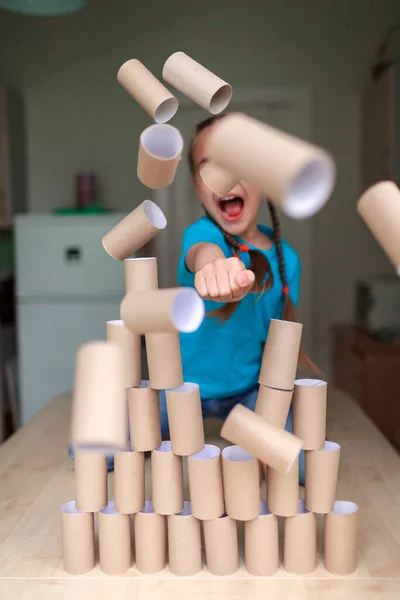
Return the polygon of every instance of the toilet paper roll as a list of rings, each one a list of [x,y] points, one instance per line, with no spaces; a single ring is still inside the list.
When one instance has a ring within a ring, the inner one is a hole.
[[[354,502],[340,501],[336,501],[332,512],[325,515],[324,532],[324,561],[326,570],[331,573],[337,575],[347,575],[353,573],[357,567],[357,527],[358,507]]]
[[[262,417],[269,424],[281,429],[284,429],[286,424],[293,393],[292,391],[287,391],[270,388],[260,385],[259,388],[255,409],[255,413]]]
[[[170,441],[163,441],[157,449],[152,451],[151,459],[152,473],[153,506],[155,511],[160,514],[167,515],[174,514],[182,511],[184,507],[183,500],[183,483],[182,458],[172,453]]]
[[[153,507],[151,500],[146,500],[144,509],[134,515],[134,531],[135,547],[136,567],[140,572],[149,574],[158,572],[164,569],[166,565],[166,521],[165,516],[155,513]]]
[[[128,399],[130,430],[130,441],[132,449],[142,452],[149,451],[158,448],[161,443],[160,406],[159,401],[159,395],[157,391],[150,388],[150,381],[142,381],[139,387],[133,387],[128,389]]]
[[[179,337],[177,333],[155,333],[145,335],[145,339],[150,385],[153,389],[160,390],[179,387],[183,384],[183,376],[180,343]]]
[[[200,170],[200,177],[207,186],[215,194],[223,198],[227,196],[231,190],[233,190],[239,182],[237,175],[213,163],[205,163]]]
[[[259,383],[264,386],[288,391],[292,391],[294,387],[294,383],[297,369],[299,352],[302,332],[302,324],[275,319],[271,319],[269,329],[268,335],[264,350],[259,378]]]
[[[244,539],[244,547],[245,567],[248,572],[257,576],[270,576],[276,573],[280,567],[279,550],[278,517],[268,510],[267,503],[262,501],[260,504],[260,511],[258,517],[250,521],[246,521],[244,527],[245,538]]]
[[[326,431],[327,388],[327,382],[315,379],[297,379],[295,383],[293,398],[293,433],[304,440],[304,450],[317,450],[324,446]]]
[[[122,320],[116,320],[112,321],[108,321],[106,325],[106,331],[107,341],[114,342],[118,344],[121,348],[123,353],[124,387],[136,386],[140,384],[141,378],[141,339],[140,335],[134,335],[126,328]]]
[[[284,557],[283,562],[284,568],[287,572],[300,575],[311,573],[317,568],[317,541],[316,518],[315,514],[307,510],[304,505],[304,501],[300,499],[297,515],[286,518],[284,528]]]
[[[123,515],[117,512],[114,506],[114,502],[110,501],[107,507],[99,512],[98,524],[99,532],[99,554],[100,570],[107,574],[112,575],[122,574],[129,570],[132,564],[131,547],[130,520],[129,515]]]
[[[299,490],[299,464],[297,459],[287,473],[282,473],[270,468],[266,469],[267,492],[267,504],[272,513],[284,517],[292,516],[298,514]]]
[[[94,514],[82,512],[77,509],[74,501],[65,503],[61,508],[62,516],[62,544],[63,562],[64,570],[71,575],[78,575],[86,573],[93,569],[96,563],[95,558],[94,525]]]
[[[144,453],[135,451],[118,452],[114,458],[114,488],[115,506],[116,510],[122,514],[132,514],[138,512],[144,507],[145,501],[145,476]]]
[[[188,471],[189,487],[192,510],[193,515],[198,519],[204,520],[215,519],[223,515],[225,510],[222,478],[221,461],[220,457],[221,451],[217,446],[206,444],[204,448],[201,452],[189,456],[188,461]]]
[[[332,442],[325,442],[324,446],[319,450],[305,451],[305,505],[307,509],[315,513],[327,514],[333,510],[336,493],[340,456],[340,448],[339,444]]]
[[[105,235],[102,240],[102,244],[107,253],[113,258],[119,260],[125,260],[141,248],[152,239],[153,239],[158,232],[166,227],[167,221],[163,212],[155,203],[149,200],[145,200]]]
[[[156,124],[149,127],[144,130],[140,137],[137,168],[137,175],[141,183],[152,189],[161,189],[167,187],[174,181],[179,162],[180,162],[184,144],[183,139],[180,133],[175,127],[165,124]]]
[[[226,509],[226,513],[232,518],[239,521],[247,521],[255,518],[259,515],[260,503],[260,494],[259,465],[256,458],[238,446],[228,446],[222,450],[222,463],[223,485]]]
[[[158,289],[158,270],[156,257],[146,257],[142,258],[129,258],[124,260],[125,278],[125,284],[126,292],[136,292],[147,291],[151,289]]]
[[[190,502],[184,502],[184,510],[174,515],[168,516],[168,539],[169,565],[171,573],[180,576],[184,576],[193,575],[201,571],[202,567],[201,537],[200,522],[192,514]]]
[[[205,520],[203,523],[206,563],[209,572],[215,575],[225,576],[235,573],[239,567],[237,530],[236,521],[232,519],[229,516],[225,515],[217,519]]]
[[[199,386],[194,383],[185,383],[177,388],[166,390],[166,401],[170,436],[172,451],[174,454],[185,456],[199,452],[204,448],[204,431]]]
[[[79,511],[86,512],[96,512],[106,507],[108,501],[107,478],[107,456],[96,453],[76,451],[74,456],[75,490],[76,506]]]

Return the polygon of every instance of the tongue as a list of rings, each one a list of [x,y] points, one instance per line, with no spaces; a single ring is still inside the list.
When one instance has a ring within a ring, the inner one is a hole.
[[[223,204],[224,211],[230,216],[238,216],[240,213],[242,209],[242,204],[241,200],[237,199],[232,199],[234,200],[225,201]]]

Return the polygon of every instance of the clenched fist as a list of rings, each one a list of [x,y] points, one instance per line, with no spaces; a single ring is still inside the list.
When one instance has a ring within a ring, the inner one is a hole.
[[[217,302],[233,302],[242,299],[251,289],[255,280],[255,276],[253,272],[246,269],[245,265],[236,257],[230,258],[219,258],[207,264],[196,273],[195,278],[195,287],[199,295],[205,299],[210,299]]]

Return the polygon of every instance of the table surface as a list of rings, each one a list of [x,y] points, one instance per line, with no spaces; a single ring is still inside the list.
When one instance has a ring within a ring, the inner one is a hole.
[[[321,555],[317,570],[311,575],[299,578],[280,570],[273,578],[255,578],[241,568],[235,575],[225,578],[212,577],[205,569],[197,577],[179,578],[170,574],[168,568],[156,576],[140,574],[134,566],[126,575],[116,577],[105,576],[97,566],[91,573],[77,577],[70,576],[63,571],[61,551],[60,505],[74,497],[74,478],[67,456],[71,401],[68,395],[57,398],[28,424],[0,447],[0,599],[5,600],[89,600],[182,599],[196,598],[240,600],[247,598],[265,600],[267,592],[273,597],[293,597],[297,600],[327,598],[359,599],[400,598],[400,457],[350,397],[340,392],[333,391],[329,394],[327,431],[329,438],[341,444],[342,450],[337,495],[338,499],[355,501],[359,506],[359,566],[357,572],[348,577],[336,578],[324,570]],[[146,476],[146,494],[150,493],[150,480]],[[109,485],[113,488],[113,476]],[[319,520],[319,535],[322,524]]]

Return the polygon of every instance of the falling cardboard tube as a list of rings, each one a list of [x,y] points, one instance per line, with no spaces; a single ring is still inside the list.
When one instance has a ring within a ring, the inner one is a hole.
[[[189,288],[174,288],[170,289],[151,290],[139,292],[129,292],[122,301],[120,311],[121,317],[129,331],[135,334],[184,332],[188,333],[196,331],[202,323],[205,314],[204,301],[197,293],[195,289]]]
[[[144,509],[134,515],[134,531],[135,547],[136,567],[140,572],[150,574],[158,572],[164,569],[166,565],[166,520],[165,516],[155,513],[151,500],[146,500]]]
[[[294,383],[298,364],[298,360],[303,324],[275,319],[271,319],[267,339],[265,344],[260,373],[259,378],[259,383],[264,386],[281,390],[292,391],[294,387]]]
[[[398,276],[400,274],[400,246],[399,242],[400,232],[400,191],[396,184],[392,181],[382,181],[369,188],[360,198],[357,205],[358,212],[380,245],[395,268]]]
[[[152,189],[162,189],[168,186],[174,181],[177,169],[180,162],[184,144],[183,139],[180,133],[175,127],[165,124],[156,124],[149,127],[144,130],[140,137],[137,168],[137,175],[141,183]]]
[[[279,390],[260,385],[259,388],[255,409],[255,413],[264,419],[269,424],[281,429],[284,429],[286,424],[293,393],[292,391]]]
[[[170,571],[174,574],[180,576],[186,576],[193,575],[201,571],[202,567],[201,536],[200,521],[193,516],[190,502],[184,502],[184,509],[175,515],[168,516],[168,541],[169,563]]]
[[[332,512],[325,515],[324,536],[324,561],[326,570],[331,573],[337,575],[348,575],[354,572],[357,567],[357,527],[358,507],[354,502],[340,501],[336,501]]]
[[[217,114],[223,111],[228,105],[232,96],[232,87],[202,65],[182,52],[176,52],[169,57],[164,65],[162,75],[164,80],[190,99],[212,114]]]
[[[261,500],[260,507],[259,516],[251,521],[246,521],[244,527],[244,560],[246,570],[250,573],[257,576],[270,576],[274,574],[278,571],[280,565],[279,552],[278,518],[268,510],[267,503]]]
[[[163,212],[155,203],[149,200],[145,200],[105,235],[102,240],[102,244],[107,253],[113,258],[121,261],[126,259],[136,252],[152,239],[153,239],[158,232],[166,227],[167,221]]]
[[[209,160],[237,175],[239,180],[248,180],[284,211],[289,217],[298,219],[311,217],[321,209],[329,199],[334,187],[336,176],[335,164],[331,156],[325,151],[290,135],[267,125],[255,119],[239,113],[233,113],[218,121],[213,127],[207,149]]]
[[[142,107],[157,123],[164,123],[168,121],[176,114],[179,104],[178,100],[169,91],[138,59],[132,59],[125,62],[120,68],[117,75],[117,79],[120,84]]]
[[[140,384],[141,378],[141,339],[140,335],[132,334],[125,326],[122,320],[115,320],[113,321],[108,321],[106,325],[106,331],[107,341],[114,342],[120,346],[123,352],[124,387],[136,386]]]
[[[144,453],[135,451],[128,451],[115,454],[114,461],[114,489],[115,507],[118,512],[122,514],[133,514],[140,511],[145,506],[145,480]]]
[[[303,500],[300,500],[298,506],[298,514],[293,516],[287,517],[284,524],[284,554],[283,565],[285,570],[290,573],[301,575],[313,572],[317,566],[317,538],[316,515],[305,508]]]
[[[317,450],[324,446],[326,430],[327,390],[327,382],[315,379],[297,379],[295,383],[293,398],[293,433],[304,440],[304,450]]]
[[[105,573],[111,575],[123,574],[130,569],[132,563],[130,517],[128,514],[124,515],[120,514],[114,507],[114,502],[110,501],[107,507],[99,512],[98,524],[99,534],[99,554],[100,570]]]
[[[239,182],[238,178],[236,175],[214,163],[205,163],[204,165],[200,170],[200,176],[203,181],[212,192],[220,197],[224,198],[230,191],[234,189]]]
[[[201,451],[204,447],[204,432],[200,392],[198,384],[192,383],[185,383],[177,388],[166,390],[166,401],[172,453],[182,456],[187,456]]]
[[[235,520],[225,514],[217,519],[207,520],[203,521],[206,563],[209,572],[215,575],[225,576],[235,573],[239,567],[237,527]]]
[[[107,473],[107,456],[92,452],[83,452],[77,451],[74,456],[75,490],[76,505],[77,509],[83,512],[96,512],[106,507],[108,500],[108,493],[107,486],[108,480]]]
[[[340,445],[336,443],[327,441],[321,449],[308,451],[305,452],[305,505],[307,509],[315,513],[326,514],[333,510],[336,492],[340,458]]]
[[[133,387],[128,389],[128,400],[130,431],[130,441],[132,449],[142,452],[153,450],[159,447],[162,441],[161,436],[160,414],[159,395],[157,391],[151,388],[149,381],[142,381],[139,387]]]
[[[206,444],[201,452],[189,456],[188,461],[188,471],[189,487],[193,517],[204,520],[216,519],[223,515],[225,511],[222,479],[221,460],[221,451],[217,446]]]
[[[158,289],[158,270],[156,257],[146,257],[142,258],[129,258],[124,260],[125,276],[125,284],[126,292],[136,292],[147,291],[151,289]]]
[[[270,468],[266,468],[267,494],[267,504],[272,513],[278,516],[287,517],[298,514],[299,488],[299,463],[297,459],[287,473],[282,473]]]
[[[183,510],[184,506],[183,495],[183,481],[182,458],[172,453],[170,441],[163,441],[157,449],[152,451],[151,459],[152,477],[153,506],[155,511],[160,514],[166,515],[175,514]]]
[[[256,518],[259,514],[260,500],[259,464],[256,458],[238,446],[228,446],[222,450],[222,463],[223,485],[226,509],[226,513],[232,518],[239,521],[247,521]]]
[[[96,563],[95,558],[94,517],[93,513],[82,512],[77,509],[74,501],[65,503],[61,508],[62,516],[62,542],[63,562],[64,570],[71,575],[78,575],[86,573],[93,569]]]
[[[183,377],[181,353],[179,335],[176,333],[155,333],[145,335],[146,352],[150,384],[151,388],[157,390],[161,390],[178,387],[183,385]]]
[[[249,409],[239,404],[232,409],[222,427],[221,432],[221,437],[242,448],[264,463],[276,470],[284,473],[289,471],[294,462],[296,462],[303,443],[300,439],[288,432],[268,424],[264,419]]]

